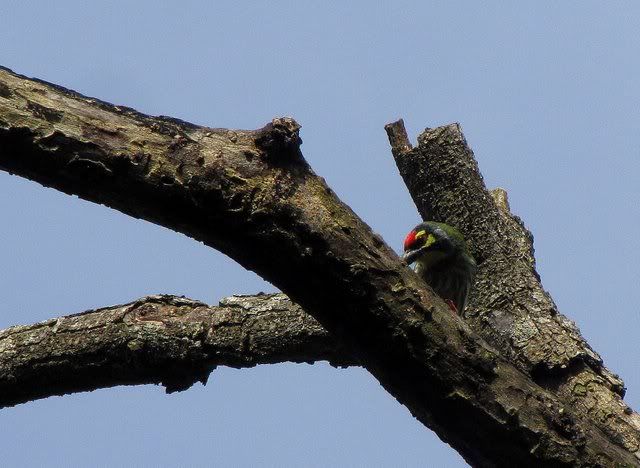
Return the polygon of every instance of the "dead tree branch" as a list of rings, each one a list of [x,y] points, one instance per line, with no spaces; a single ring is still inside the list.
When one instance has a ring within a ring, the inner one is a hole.
[[[484,466],[587,466],[637,463],[636,457],[617,439],[595,427],[588,418],[567,405],[551,391],[543,389],[490,346],[457,317],[398,258],[310,169],[300,153],[299,126],[291,119],[277,119],[259,131],[236,131],[206,128],[171,119],[148,117],[126,108],[115,107],[42,82],[33,81],[4,70],[0,74],[0,168],[189,235],[225,253],[273,283],[318,320],[329,333],[421,421],[460,452],[470,464]]]
[[[532,236],[520,218],[511,214],[506,192],[500,188],[488,193],[472,152],[469,148],[458,123],[426,130],[418,137],[418,146],[414,149],[409,142],[401,120],[386,126],[396,163],[422,218],[447,222],[460,228],[468,238],[479,268],[466,318],[471,327],[520,369],[528,374],[536,383],[553,392],[568,406],[574,408],[596,423],[597,427],[618,440],[632,453],[640,449],[640,417],[623,402],[625,388],[621,379],[606,368],[601,358],[585,341],[575,324],[560,313],[549,294],[543,288],[536,270]]]
[[[211,371],[218,366],[242,368],[271,363],[328,361],[335,366],[356,365],[355,361],[349,357],[319,323],[282,294],[250,296],[234,296],[223,300],[217,307],[174,296],[151,296],[129,303],[58,318],[27,326],[18,326],[0,331],[0,408],[50,396],[122,385],[163,384],[168,392],[183,390],[200,381],[205,383]]]

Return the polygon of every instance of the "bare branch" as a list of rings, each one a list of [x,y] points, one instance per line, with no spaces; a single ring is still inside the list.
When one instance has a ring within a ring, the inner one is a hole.
[[[53,86],[0,70],[0,168],[177,230],[220,250],[275,284],[321,323],[395,397],[474,465],[567,466],[591,466],[601,464],[636,464],[636,458],[613,437],[603,434],[549,391],[544,390],[484,342],[437,297],[310,169],[299,151],[298,125],[291,119],[277,119],[259,131],[235,131],[205,128],[165,118],[151,118],[123,108],[117,108]]]
[[[401,120],[386,126],[396,163],[422,217],[446,222],[458,227],[468,238],[479,268],[466,318],[471,327],[541,386],[554,392],[568,405],[593,420],[601,430],[620,440],[625,448],[632,452],[640,450],[640,417],[621,400],[625,390],[622,380],[604,366],[601,358],[586,342],[574,323],[558,312],[556,305],[542,286],[536,270],[532,236],[519,217],[511,214],[506,191],[498,188],[489,193],[486,189],[475,159],[457,123],[424,131],[418,138],[418,145],[415,149],[408,144],[398,148],[395,135],[404,133],[404,124]]]
[[[355,365],[355,361],[346,354],[317,321],[282,294],[250,296],[235,296],[225,299],[217,307],[174,296],[150,296],[127,304],[109,307],[54,319],[28,326],[18,326],[0,331],[0,408],[45,397],[120,385],[163,384],[168,392],[187,389],[198,380],[205,383],[211,371],[218,366],[242,368],[271,363],[328,361],[335,366]]]

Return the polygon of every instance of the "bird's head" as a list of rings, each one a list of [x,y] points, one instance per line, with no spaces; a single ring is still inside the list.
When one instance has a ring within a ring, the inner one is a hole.
[[[404,241],[404,253],[402,258],[408,265],[418,261],[422,266],[427,267],[454,255],[464,252],[466,248],[464,239],[458,230],[446,224],[429,221],[420,224],[408,233]]]

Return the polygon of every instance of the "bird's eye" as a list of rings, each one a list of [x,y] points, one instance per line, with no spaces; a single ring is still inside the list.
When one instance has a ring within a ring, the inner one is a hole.
[[[406,237],[404,241],[404,251],[409,250],[415,248],[423,243],[423,239],[425,235],[425,230],[417,231],[411,231]]]

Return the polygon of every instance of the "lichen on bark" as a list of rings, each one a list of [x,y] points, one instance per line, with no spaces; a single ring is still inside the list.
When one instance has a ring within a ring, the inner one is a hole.
[[[636,458],[615,427],[603,432],[597,416],[569,403],[552,385],[547,385],[526,366],[540,361],[536,354],[519,354],[507,346],[500,352],[477,334],[473,320],[466,323],[450,313],[448,308],[309,168],[300,151],[299,125],[289,118],[275,119],[262,129],[246,131],[204,128],[173,119],[146,116],[126,108],[113,106],[43,82],[27,79],[4,69],[0,73],[3,92],[0,101],[0,168],[181,232],[223,252],[273,283],[316,319],[345,352],[372,373],[390,393],[473,465],[590,466],[606,463],[636,464]],[[183,323],[162,319],[153,305],[136,322],[136,339],[122,338],[125,321],[112,323],[113,338],[101,351],[108,362],[143,351],[144,364],[129,367],[139,374],[125,378],[146,378],[148,369],[171,369],[170,376],[160,375],[169,388],[182,388],[211,369],[197,365],[207,344],[207,326]],[[473,176],[474,160],[461,160],[465,173],[450,165],[433,189],[453,208],[463,230],[472,240],[477,258],[489,273],[495,250],[478,242],[479,226],[464,223],[464,216],[477,209],[499,228],[504,226],[499,213],[480,210],[491,198]],[[483,290],[490,291],[491,274],[481,276],[474,298],[479,319],[495,320],[503,309],[504,292],[489,296],[488,311],[481,310]],[[447,155],[460,137],[441,131],[432,144],[425,136],[420,148],[430,147]],[[462,175],[465,198],[456,205],[450,185]],[[96,382],[113,377],[113,372],[96,372],[90,376]],[[159,344],[177,353],[178,360],[168,361]],[[586,349],[577,344],[566,356],[587,355]],[[57,337],[64,319],[53,334],[48,330],[41,338]],[[168,330],[179,334],[177,341],[161,333]]]

